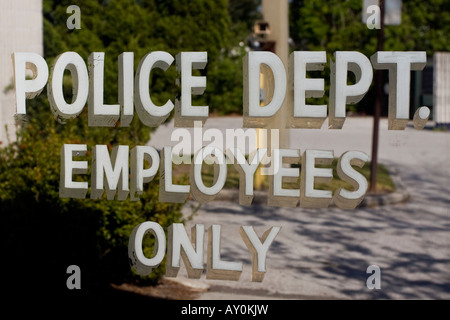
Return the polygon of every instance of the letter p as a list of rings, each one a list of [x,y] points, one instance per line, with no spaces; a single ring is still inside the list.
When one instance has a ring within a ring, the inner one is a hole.
[[[14,80],[16,95],[16,108],[17,114],[22,115],[26,114],[26,98],[31,99],[38,95],[42,91],[48,80],[49,72],[47,64],[43,57],[35,53],[30,53],[16,52],[12,54],[14,70]],[[27,79],[26,74],[27,69],[33,73],[33,79]]]

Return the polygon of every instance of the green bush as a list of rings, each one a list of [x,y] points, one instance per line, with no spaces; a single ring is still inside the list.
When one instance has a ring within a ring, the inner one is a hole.
[[[165,227],[182,219],[180,204],[167,204],[158,202],[158,177],[148,184],[140,202],[81,199],[60,199],[59,194],[60,166],[60,148],[67,143],[87,144],[88,152],[85,157],[90,165],[92,146],[105,143],[110,149],[118,144],[133,146],[146,144],[150,137],[150,129],[142,125],[136,115],[130,127],[98,128],[88,126],[86,109],[76,118],[62,125],[53,119],[44,90],[38,97],[27,101],[27,117],[20,125],[17,140],[0,150],[0,187],[1,235],[4,275],[2,286],[22,292],[42,294],[42,289],[57,294],[66,291],[67,267],[73,264],[81,268],[82,293],[116,282],[145,280],[133,274],[128,263],[127,250],[128,237],[135,226],[144,221],[153,220]],[[90,52],[105,52],[104,102],[108,104],[116,104],[118,91],[117,74],[117,57],[123,52],[135,52],[135,69],[144,55],[151,51],[162,50],[174,55],[183,51],[208,51],[208,66],[202,73],[209,77],[205,94],[196,98],[195,103],[210,106],[212,113],[240,112],[242,80],[240,62],[242,52],[231,54],[241,31],[232,30],[227,1],[197,0],[193,1],[123,0],[100,1],[96,0],[43,0],[44,56],[50,68],[57,55],[67,51],[76,51],[86,62]],[[162,104],[170,98],[173,102],[180,90],[175,84],[176,71],[174,64],[166,73],[156,69],[150,77],[150,89],[155,104]],[[67,7],[74,4],[81,8],[81,29],[70,30],[66,27]],[[66,101],[72,98],[72,80],[68,71],[62,82]],[[156,281],[165,269],[163,263],[147,280]],[[150,257],[152,248],[150,236],[144,247]],[[90,182],[90,172],[75,177]]]
[[[60,165],[60,148],[66,143],[80,143],[88,145],[88,152],[84,158],[89,164],[88,174],[75,176],[90,183],[91,149],[96,144],[107,144],[112,147],[111,141],[122,144],[127,144],[132,148],[137,144],[143,142],[140,136],[148,136],[148,129],[135,124],[134,128],[88,128],[80,124],[87,122],[84,112],[77,121],[62,125],[53,120],[47,103],[42,96],[35,101],[31,101],[28,106],[33,117],[23,123],[17,141],[0,150],[0,202],[2,226],[1,234],[2,252],[14,266],[10,271],[7,280],[12,287],[29,282],[28,275],[35,279],[30,283],[42,283],[42,287],[54,292],[65,288],[66,268],[73,264],[80,266],[85,293],[102,288],[111,283],[120,283],[124,281],[156,281],[164,271],[163,264],[147,278],[141,278],[133,274],[129,265],[127,249],[129,236],[133,228],[140,223],[149,220],[157,222],[165,229],[172,223],[182,221],[180,204],[162,203],[158,201],[159,182],[157,177],[151,182],[147,184],[143,195],[139,201],[130,201],[106,200],[106,196],[99,200],[85,199],[64,199],[59,197]],[[152,255],[151,238],[145,247],[146,254]]]

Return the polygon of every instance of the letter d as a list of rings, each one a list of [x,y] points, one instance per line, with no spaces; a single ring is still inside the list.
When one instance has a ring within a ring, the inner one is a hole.
[[[271,118],[280,108],[283,103],[285,97],[287,84],[286,72],[283,63],[277,55],[271,52],[265,51],[254,51],[246,54],[243,60],[244,86],[243,102],[244,106],[244,127],[266,127]],[[272,99],[268,104],[262,107],[260,105],[260,75],[262,64],[271,70],[273,77],[272,81],[268,81],[274,86]]]

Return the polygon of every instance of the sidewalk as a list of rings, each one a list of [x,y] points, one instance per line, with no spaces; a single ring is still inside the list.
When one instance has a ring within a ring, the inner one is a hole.
[[[265,204],[254,204],[248,207],[240,206],[237,201],[214,201],[203,205],[191,221],[186,222],[186,229],[197,223],[204,223],[206,228],[213,224],[220,224],[222,228],[221,256],[223,260],[243,262],[243,271],[239,281],[206,280],[204,275],[198,280],[187,279],[186,269],[182,266],[176,279],[188,285],[195,283],[204,287],[199,299],[369,299],[373,298],[394,299],[450,299],[450,186],[450,133],[427,130],[418,131],[410,127],[403,131],[387,131],[387,120],[381,120],[380,127],[379,161],[397,171],[411,198],[409,202],[375,207],[364,207],[348,211],[332,207],[325,209],[285,208],[270,207]],[[334,150],[335,157],[349,150],[363,151],[370,156],[372,129],[372,118],[347,118],[342,130],[312,130],[292,129],[290,135],[290,148]],[[252,225],[259,235],[272,226],[282,226],[281,230],[268,252],[266,263],[267,272],[262,283],[251,282],[251,257],[238,232],[240,225]],[[209,118],[205,127],[226,128],[242,128],[242,118]],[[381,290],[366,288],[367,267],[374,264],[381,268]],[[161,126],[153,135],[149,144],[157,147],[170,144],[170,127]],[[184,208],[184,213],[189,216],[193,211],[188,203]]]

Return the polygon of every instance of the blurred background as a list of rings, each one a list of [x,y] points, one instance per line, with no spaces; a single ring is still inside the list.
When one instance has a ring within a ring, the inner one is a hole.
[[[207,91],[193,100],[195,105],[208,105],[212,115],[242,116],[242,58],[249,50],[269,50],[277,52],[282,45],[290,52],[297,50],[326,50],[328,62],[336,50],[359,51],[369,57],[377,50],[377,29],[369,29],[364,20],[364,0],[346,0],[288,1],[281,23],[288,25],[285,43],[278,43],[272,37],[277,25],[263,16],[263,3],[257,0],[71,0],[64,1],[47,0],[0,0],[0,191],[2,262],[3,288],[20,295],[24,292],[50,295],[95,295],[113,283],[156,283],[164,271],[164,264],[148,278],[138,277],[132,273],[126,258],[128,238],[134,226],[146,220],[158,221],[164,228],[177,221],[183,221],[181,204],[158,203],[158,177],[149,185],[139,202],[121,201],[59,199],[60,147],[66,143],[86,143],[89,149],[96,144],[106,144],[110,147],[119,144],[137,145],[148,143],[152,129],[144,127],[135,116],[131,127],[88,128],[86,107],[80,116],[62,125],[53,119],[45,91],[36,98],[27,102],[27,116],[19,122],[15,118],[14,90],[11,54],[15,52],[35,52],[43,55],[50,67],[57,56],[65,51],[76,51],[86,62],[90,52],[105,52],[105,74],[104,99],[107,104],[117,104],[118,87],[117,76],[117,57],[124,51],[134,52],[135,68],[142,57],[150,51],[162,50],[174,55],[183,51],[208,51],[208,64],[202,74],[207,76]],[[450,2],[446,0],[404,0],[397,3],[397,16],[392,24],[387,23],[384,28],[384,50],[403,51],[427,51],[428,61],[424,70],[412,73],[411,84],[410,114],[423,105],[430,107],[434,127],[446,130],[450,122],[449,76],[450,26]],[[173,66],[166,71],[154,70],[151,75],[150,88],[154,102],[162,104],[178,95],[179,88],[175,86],[176,70]],[[373,85],[362,101],[348,107],[348,116],[370,116],[374,112],[375,90]],[[68,291],[66,287],[66,267],[72,264],[78,264],[83,272],[81,292]],[[310,100],[312,104],[328,104],[329,63],[324,71],[316,73],[326,81],[326,92],[323,98]],[[74,12],[66,12],[71,4],[80,8],[80,27],[68,28],[68,20]],[[70,72],[66,71],[64,86],[66,100],[70,101],[72,89]],[[380,115],[387,116],[387,97],[385,93]],[[147,239],[150,253],[152,239]],[[448,90],[438,89],[439,83]]]

